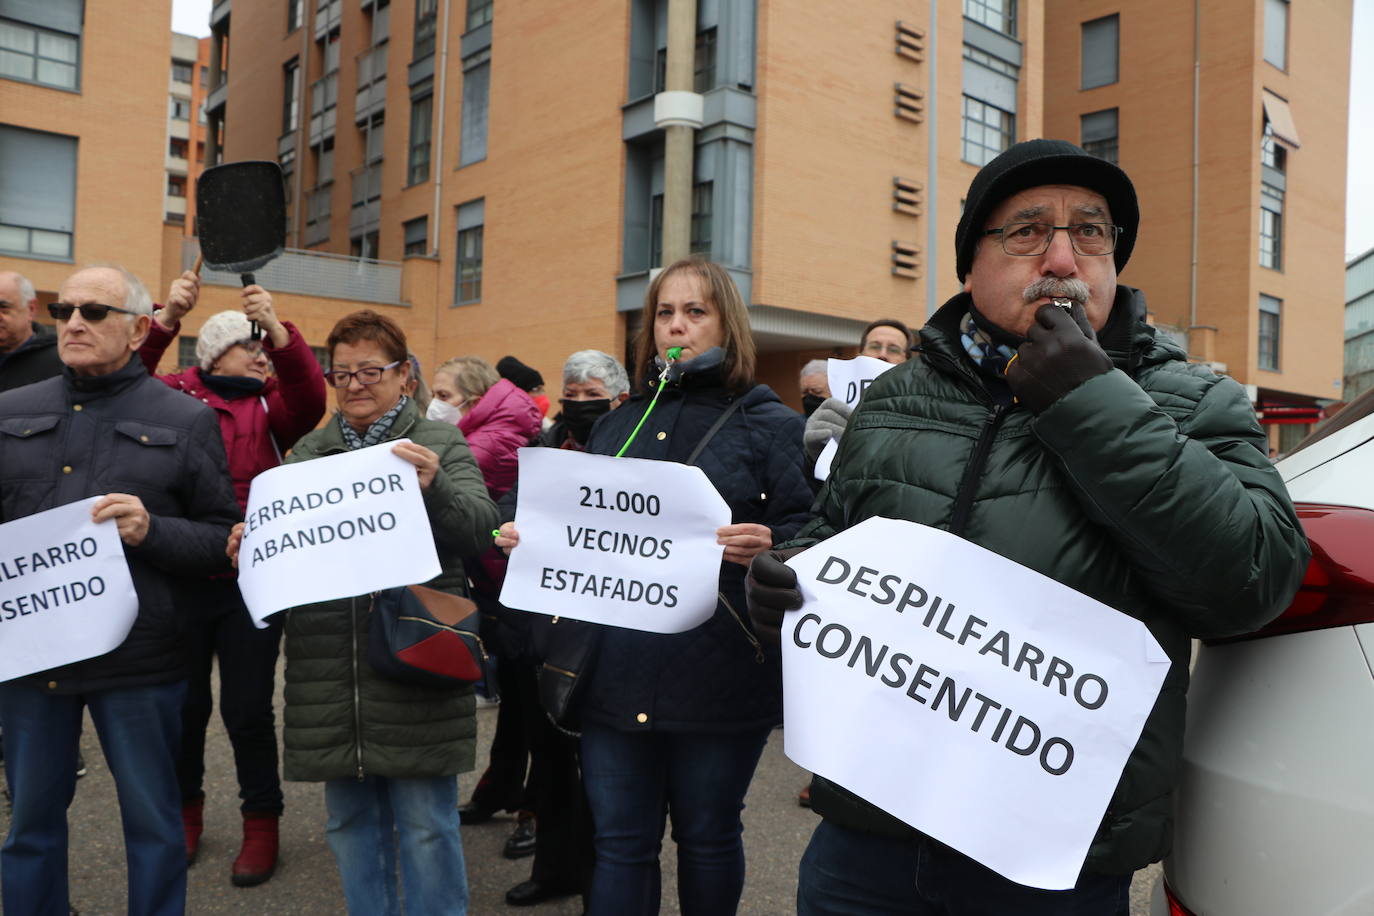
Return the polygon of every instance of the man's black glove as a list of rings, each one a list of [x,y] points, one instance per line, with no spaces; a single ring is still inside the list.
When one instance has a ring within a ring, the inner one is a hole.
[[[756,634],[775,648],[781,641],[781,629],[785,612],[801,608],[803,601],[795,572],[784,563],[805,548],[790,548],[783,550],[769,550],[756,555],[750,565],[746,583],[747,609]]]
[[[1052,302],[1039,307],[1027,334],[1027,341],[1019,347],[1016,356],[1007,367],[1006,377],[1014,395],[1034,413],[1039,414],[1063,396],[1087,380],[1113,370],[1113,363],[1099,344],[1082,305],[1075,301],[1069,314]]]

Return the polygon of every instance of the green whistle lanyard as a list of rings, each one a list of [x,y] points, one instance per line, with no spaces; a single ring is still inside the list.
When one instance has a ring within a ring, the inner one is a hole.
[[[622,457],[634,440],[655,406],[664,386],[664,383],[673,364],[680,356],[682,351],[682,347],[672,347],[665,352],[668,362],[659,377],[655,394],[639,421],[625,442],[614,457]]]

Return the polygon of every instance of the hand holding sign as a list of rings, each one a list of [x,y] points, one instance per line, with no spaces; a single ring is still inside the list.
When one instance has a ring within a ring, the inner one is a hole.
[[[714,613],[724,544],[742,559],[772,538],[761,525],[729,525],[730,509],[699,468],[670,462],[593,455],[549,448],[526,448],[519,451],[519,500],[516,524],[501,526],[496,545],[513,549],[500,601],[509,607],[651,632],[676,633],[698,626]]]
[[[433,480],[439,468],[439,459],[437,454],[426,447],[410,441],[405,441],[395,445],[391,450],[393,454],[407,461],[415,466],[418,476],[419,484],[421,491],[427,491]]]
[[[771,530],[766,526],[754,523],[738,523],[723,526],[717,530],[717,543],[725,546],[724,559],[747,567],[755,556],[772,547]]]
[[[147,536],[150,523],[149,515],[141,500],[136,496],[119,493],[112,493],[99,498],[92,507],[91,516],[93,521],[98,523],[112,519],[116,521],[118,533],[123,542],[132,547],[139,546]]]

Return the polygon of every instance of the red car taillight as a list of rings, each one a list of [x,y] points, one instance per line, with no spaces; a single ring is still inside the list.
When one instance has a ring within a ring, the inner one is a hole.
[[[1374,548],[1374,512],[1363,508],[1309,504],[1297,504],[1297,511],[1312,549],[1312,557],[1300,588],[1291,605],[1276,619],[1256,632],[1241,637],[1205,641],[1210,645],[1248,639],[1370,622],[1374,622]]]
[[[1166,881],[1163,885],[1165,892],[1169,908],[1168,912],[1169,916],[1196,916],[1180,903]]]

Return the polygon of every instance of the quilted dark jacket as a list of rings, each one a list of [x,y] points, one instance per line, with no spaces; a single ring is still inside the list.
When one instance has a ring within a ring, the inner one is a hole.
[[[230,480],[223,445],[214,411],[150,378],[136,357],[120,370],[107,376],[84,378],[66,374],[0,395],[0,523],[94,496],[114,492],[139,496],[150,516],[149,532],[140,546],[124,548],[139,601],[138,617],[122,645],[103,655],[29,677],[33,685],[61,694],[171,682],[186,677],[182,640],[185,619],[196,602],[195,588],[206,575],[230,570],[224,551],[230,528],[241,517]]]
[[[1135,290],[1119,286],[1112,319],[1102,339],[1117,368],[1071,391],[1037,417],[1019,406],[998,407],[959,343],[957,327],[969,304],[963,293],[944,305],[921,332],[922,356],[878,377],[855,411],[820,499],[820,515],[800,533],[799,541],[820,540],[876,514],[949,530],[1145,622],[1173,663],[1088,854],[1085,870],[1124,874],[1163,857],[1170,847],[1172,789],[1178,777],[1191,638],[1247,633],[1276,616],[1296,592],[1310,553],[1282,481],[1266,457],[1266,442],[1242,387],[1193,363],[1144,322],[1144,300]],[[820,814],[850,828],[892,836],[911,836],[910,827],[818,776],[811,797]]]
[[[9,355],[0,354],[0,392],[28,385],[60,374],[63,366],[57,351],[57,338],[52,328],[32,322],[32,336]]]
[[[376,674],[366,660],[370,598],[366,595],[295,607],[288,611],[285,626],[284,776],[291,781],[319,781],[377,776],[396,778],[435,778],[469,771],[474,765],[476,729],[472,688],[440,689],[391,681]],[[388,440],[405,437],[438,453],[441,466],[424,498],[443,571],[425,585],[456,594],[467,595],[462,559],[487,549],[498,516],[471,453],[456,426],[424,419],[412,399],[397,417]],[[346,452],[336,418],[324,426],[302,438],[287,459],[288,464]]]
[[[781,720],[781,674],[777,653],[764,651],[750,628],[743,590],[745,567],[724,561],[718,572],[722,600],[711,620],[687,632],[667,635],[606,627],[587,690],[584,718],[624,731],[736,731],[774,723]],[[731,508],[733,523],[752,522],[770,526],[775,544],[793,535],[807,517],[812,495],[802,468],[802,416],[785,406],[768,386],[758,385],[739,396],[726,391],[714,369],[669,383],[626,456],[683,462],[734,397],[744,400],[695,461]],[[588,440],[588,453],[615,454],[643,415],[649,399],[642,393],[598,420]]]

